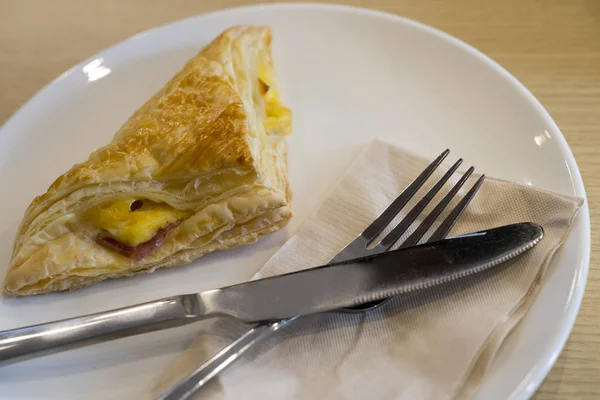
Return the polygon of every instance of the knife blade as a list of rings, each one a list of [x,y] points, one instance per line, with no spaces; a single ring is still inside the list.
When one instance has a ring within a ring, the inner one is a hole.
[[[534,224],[519,224],[506,226],[380,254],[259,280],[201,293],[200,297],[209,312],[229,315],[249,323],[275,320],[327,311],[383,299],[396,295],[430,287],[484,271],[520,254],[537,244],[544,234],[542,228]]]
[[[250,323],[278,320],[352,306],[430,287],[488,270],[527,251],[542,239],[544,230],[533,222],[506,226],[362,258],[193,294],[175,296],[119,309],[22,328],[0,332],[0,362],[6,363],[84,345],[187,324],[209,317],[225,315]]]

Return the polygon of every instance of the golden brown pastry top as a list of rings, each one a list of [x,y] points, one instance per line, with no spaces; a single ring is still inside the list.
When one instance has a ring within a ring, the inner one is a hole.
[[[36,197],[27,210],[15,241],[11,263],[5,282],[6,291],[19,296],[81,287],[106,279],[152,271],[157,268],[189,262],[207,252],[250,243],[262,235],[281,228],[291,216],[287,176],[285,135],[291,132],[291,112],[280,101],[271,56],[271,30],[266,27],[237,26],[227,30],[192,58],[163,88],[136,111],[115,134],[111,143],[91,154],[87,161],[74,166],[55,181],[44,195]],[[146,255],[130,258],[122,246],[143,246],[158,237],[161,244]],[[131,204],[140,200],[143,208],[132,215]]]
[[[267,27],[236,26],[227,30],[196,56],[154,96],[135,112],[119,130],[110,144],[92,153],[87,161],[75,165],[52,184],[46,193],[36,198],[28,208],[20,231],[22,235],[29,223],[55,201],[82,187],[110,182],[129,181],[191,179],[210,172],[231,168],[248,172],[260,169],[259,162],[260,152],[251,147],[260,145],[251,141],[265,134],[258,120],[264,118],[255,114],[265,107],[261,94],[262,86],[257,83],[260,71],[250,71],[242,67],[260,64],[271,73],[273,68],[270,56],[271,30]]]

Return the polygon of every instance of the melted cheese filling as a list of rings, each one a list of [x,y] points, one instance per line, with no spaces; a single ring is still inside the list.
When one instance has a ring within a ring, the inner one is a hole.
[[[105,230],[113,239],[130,246],[135,246],[148,241],[156,235],[157,231],[172,223],[179,221],[188,217],[192,212],[178,210],[164,203],[156,203],[148,200],[130,199],[120,199],[105,203],[87,210],[83,216],[85,221],[100,229]]]
[[[258,71],[259,79],[267,85],[266,92],[263,94],[265,103],[265,112],[266,114],[263,122],[266,134],[275,134],[286,135],[290,134],[292,130],[291,117],[291,111],[283,105],[277,90],[273,85],[274,83],[274,79],[270,71],[267,67],[261,66]]]

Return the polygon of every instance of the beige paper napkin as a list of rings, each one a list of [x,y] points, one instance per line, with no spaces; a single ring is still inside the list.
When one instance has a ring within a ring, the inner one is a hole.
[[[545,227],[545,237],[535,248],[505,268],[479,279],[476,285],[460,283],[396,299],[368,314],[354,315],[332,313],[306,317],[287,327],[256,347],[204,388],[195,398],[210,399],[447,399],[472,397],[490,362],[504,338],[526,312],[548,263],[567,235],[572,221],[583,201],[577,198],[557,194],[489,177],[451,233],[456,234],[481,230],[510,223],[533,221]],[[431,161],[376,140],[358,157],[321,205],[301,228],[257,273],[256,278],[271,276],[323,264],[367,226]],[[168,368],[153,392],[159,392],[224,347],[244,331],[244,325],[228,320],[202,325],[203,331],[194,344]],[[446,171],[442,167],[419,192],[423,193]],[[437,197],[442,197],[461,176],[456,174]],[[472,177],[458,195],[463,197],[477,177]],[[411,208],[407,206],[400,217]]]

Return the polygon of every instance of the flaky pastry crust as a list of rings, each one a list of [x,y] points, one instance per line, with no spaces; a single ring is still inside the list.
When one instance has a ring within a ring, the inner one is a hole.
[[[135,112],[115,134],[111,143],[91,154],[87,161],[76,165],[57,179],[45,193],[35,198],[26,211],[14,244],[12,260],[5,281],[5,291],[13,295],[29,295],[80,288],[106,279],[151,272],[158,268],[188,263],[208,252],[253,243],[260,236],[282,228],[291,216],[287,171],[285,135],[291,131],[290,112],[278,102],[278,90],[271,57],[271,30],[267,27],[237,26],[225,31],[191,60],[157,93]],[[129,198],[143,199],[188,212],[188,216],[169,232],[165,242],[141,260],[135,260],[99,244],[96,238],[103,232],[86,222],[82,216],[88,210],[111,201]]]

